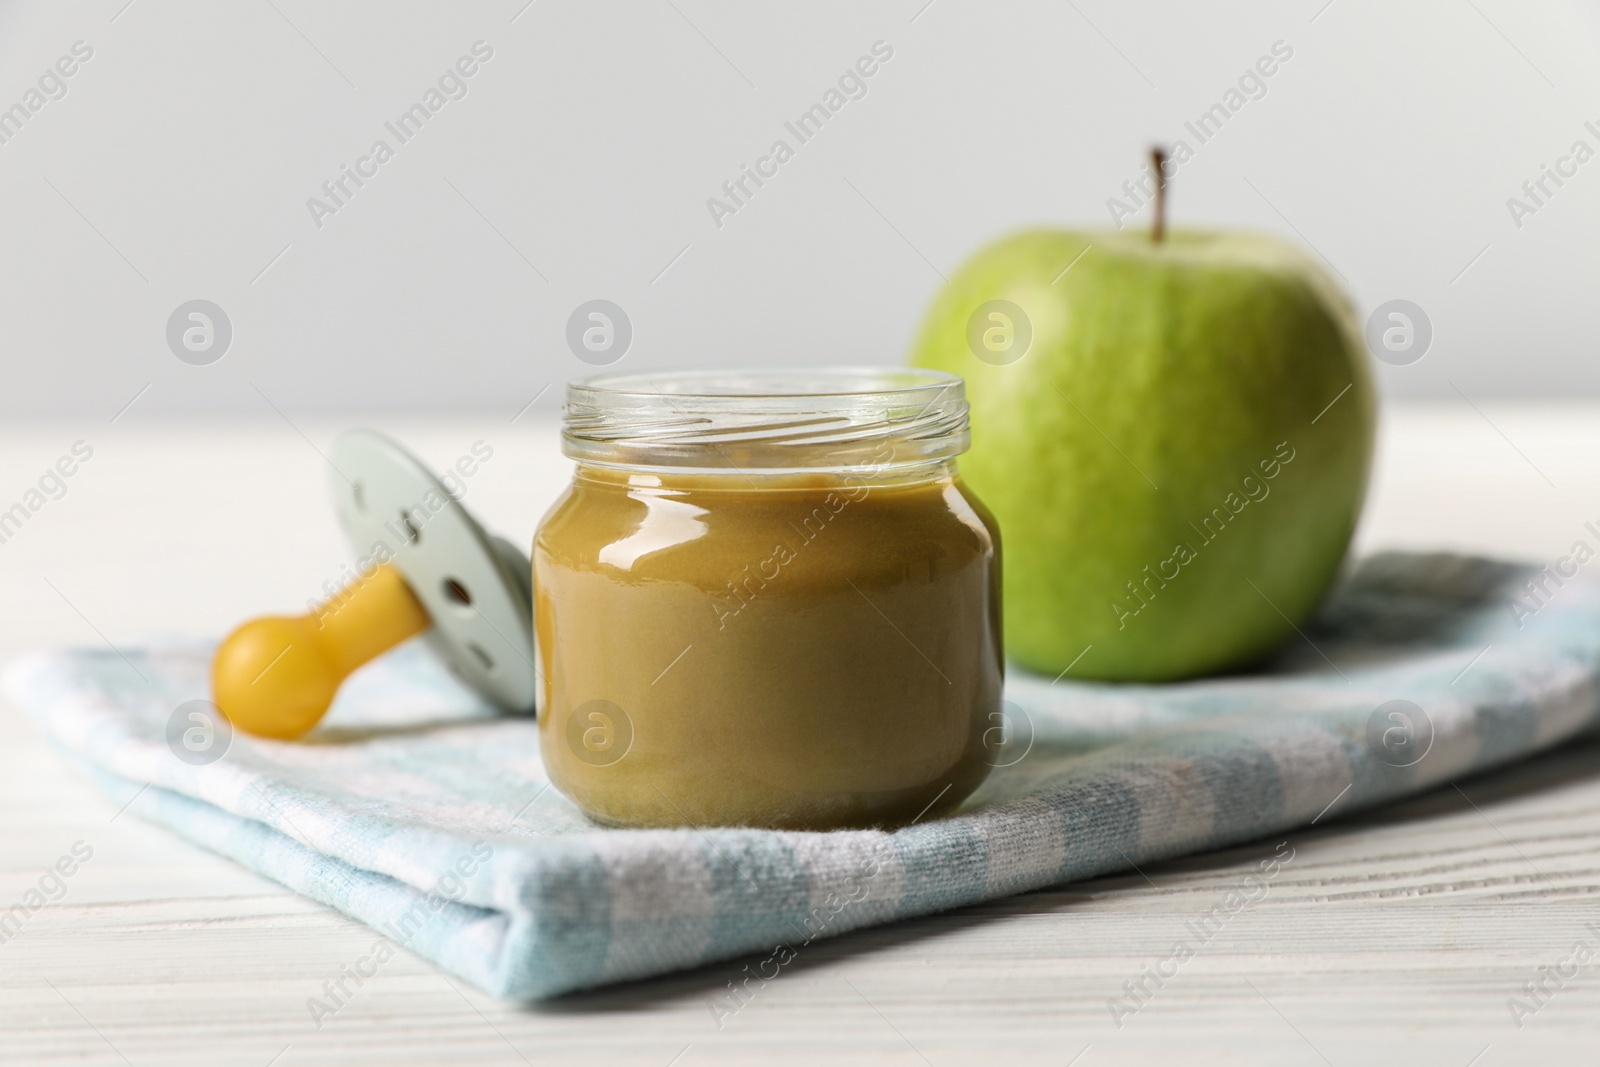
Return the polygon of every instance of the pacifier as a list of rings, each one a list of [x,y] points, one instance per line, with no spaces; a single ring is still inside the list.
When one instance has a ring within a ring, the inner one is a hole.
[[[470,688],[508,713],[531,713],[535,708],[537,674],[532,657],[532,578],[529,558],[506,539],[488,534],[434,474],[397,443],[373,431],[353,429],[336,440],[329,459],[336,472],[330,480],[339,522],[362,564],[356,579],[306,615],[261,617],[240,625],[219,646],[212,664],[213,701],[234,725],[254,735],[285,740],[301,737],[320,721],[349,673],[418,633],[445,665]]]

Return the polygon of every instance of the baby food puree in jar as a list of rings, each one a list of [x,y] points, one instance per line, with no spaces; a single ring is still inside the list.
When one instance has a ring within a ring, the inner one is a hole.
[[[921,369],[833,368],[784,371],[711,371],[599,376],[569,386],[563,428],[563,451],[578,462],[571,486],[543,519],[534,542],[535,619],[543,686],[539,725],[543,760],[555,785],[599,822],[628,826],[744,825],[808,830],[900,824],[953,809],[987,774],[985,733],[999,724],[1002,665],[998,534],[992,518],[961,482],[954,460],[968,445],[967,405],[960,377]]]

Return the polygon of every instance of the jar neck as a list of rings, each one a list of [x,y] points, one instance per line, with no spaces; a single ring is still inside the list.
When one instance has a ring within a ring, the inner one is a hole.
[[[569,384],[563,422],[563,451],[579,463],[620,468],[751,477],[755,474],[846,473],[858,475],[892,467],[921,468],[963,453],[969,444],[968,413],[963,380],[954,375],[913,368],[833,368],[742,371],[695,371],[603,376]]]
[[[950,481],[959,476],[955,459],[939,459],[910,464],[844,466],[793,470],[758,469],[743,471],[724,468],[701,470],[639,464],[609,464],[580,461],[576,466],[574,480],[612,488],[650,488],[741,493],[794,490],[809,491],[839,487],[855,490],[904,487]]]

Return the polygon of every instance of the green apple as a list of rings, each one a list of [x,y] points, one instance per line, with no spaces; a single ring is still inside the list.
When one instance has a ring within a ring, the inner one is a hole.
[[[1362,337],[1348,300],[1318,264],[1281,240],[1257,235],[1177,231],[1165,234],[1036,230],[1004,238],[973,256],[938,295],[915,346],[914,363],[965,375],[971,405],[972,449],[960,462],[964,479],[998,519],[1003,541],[1005,637],[1010,660],[1035,671],[1109,680],[1165,681],[1238,667],[1267,655],[1308,617],[1337,574],[1359,517],[1373,452],[1376,402]]]

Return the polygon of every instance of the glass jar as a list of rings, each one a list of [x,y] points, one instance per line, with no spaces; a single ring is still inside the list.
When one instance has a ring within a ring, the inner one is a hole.
[[[596,821],[623,826],[741,825],[811,830],[901,824],[952,809],[981,783],[988,770],[984,734],[1000,721],[1002,663],[998,534],[993,519],[959,479],[954,459],[969,442],[964,382],[955,375],[912,369],[833,368],[816,370],[670,372],[596,377],[569,386],[563,426],[563,452],[578,462],[572,485],[543,518],[534,542],[535,618],[543,691],[539,715],[542,755],[552,782]]]

